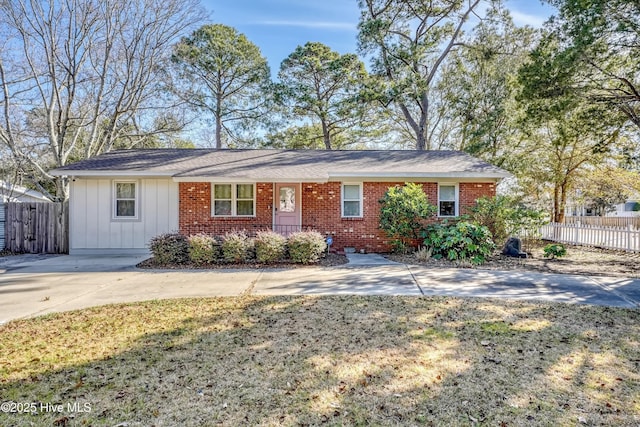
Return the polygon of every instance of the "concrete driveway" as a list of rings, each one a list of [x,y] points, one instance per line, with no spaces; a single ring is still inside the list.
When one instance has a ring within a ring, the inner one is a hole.
[[[640,306],[640,280],[635,279],[592,277],[482,270],[436,269],[392,263],[379,255],[350,255],[350,264],[330,268],[314,267],[286,269],[244,270],[141,270],[134,267],[144,257],[90,256],[21,256],[0,258],[0,324],[13,319],[113,303],[184,297],[232,296],[249,293],[258,295],[333,294],[384,295],[441,295],[471,297],[491,297],[602,305],[633,308]]]

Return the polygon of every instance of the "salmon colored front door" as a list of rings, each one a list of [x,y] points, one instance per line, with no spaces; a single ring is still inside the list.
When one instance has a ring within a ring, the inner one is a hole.
[[[301,227],[300,184],[284,183],[277,183],[275,188],[274,213],[274,231],[286,236],[295,231],[299,231]]]

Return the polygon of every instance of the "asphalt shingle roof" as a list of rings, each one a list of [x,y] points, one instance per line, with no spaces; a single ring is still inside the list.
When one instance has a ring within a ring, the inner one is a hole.
[[[294,150],[176,149],[144,149],[114,151],[51,171],[57,175],[100,176],[104,175],[153,176],[169,176],[182,180],[190,178],[215,178],[276,181],[281,180],[325,181],[333,177],[434,177],[440,176],[498,178],[509,176],[506,171],[459,151],[365,150],[352,151],[304,150]]]

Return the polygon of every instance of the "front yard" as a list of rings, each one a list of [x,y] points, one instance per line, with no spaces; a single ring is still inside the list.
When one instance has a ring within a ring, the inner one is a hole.
[[[18,321],[0,326],[0,393],[3,404],[0,426],[55,425],[159,426],[240,425],[485,425],[497,426],[600,425],[637,426],[640,422],[640,311],[555,304],[445,298],[365,297],[246,297],[172,300],[109,306]]]

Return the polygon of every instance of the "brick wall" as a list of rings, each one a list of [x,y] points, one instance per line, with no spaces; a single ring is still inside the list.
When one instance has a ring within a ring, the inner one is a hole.
[[[335,181],[329,183],[305,183],[301,184],[302,222],[303,227],[311,227],[323,234],[331,234],[333,238],[333,249],[342,250],[346,247],[352,247],[357,250],[364,249],[368,252],[388,252],[390,248],[388,240],[382,231],[378,228],[379,202],[388,188],[395,185],[403,185],[403,182],[393,183],[364,182],[363,187],[363,218],[341,218],[341,183]],[[180,233],[187,235],[202,232],[213,234],[220,234],[233,229],[247,229],[251,231],[272,224],[273,183],[256,183],[256,218],[211,218],[211,183],[180,183],[179,189],[180,199]],[[459,183],[460,214],[464,214],[467,208],[474,205],[478,197],[495,195],[495,184],[485,183]],[[437,205],[438,183],[423,183],[422,185],[430,203]]]
[[[179,230],[181,234],[188,235],[204,232],[210,234],[223,234],[234,229],[246,229],[251,230],[272,224],[273,183],[256,183],[256,217],[231,217],[213,218],[211,208],[211,184],[202,182],[194,183],[187,183],[181,182],[179,186]]]
[[[475,205],[476,200],[484,196],[493,197],[496,195],[496,186],[492,183],[459,183],[459,198],[460,208],[459,212],[461,215],[468,213],[467,209]]]

